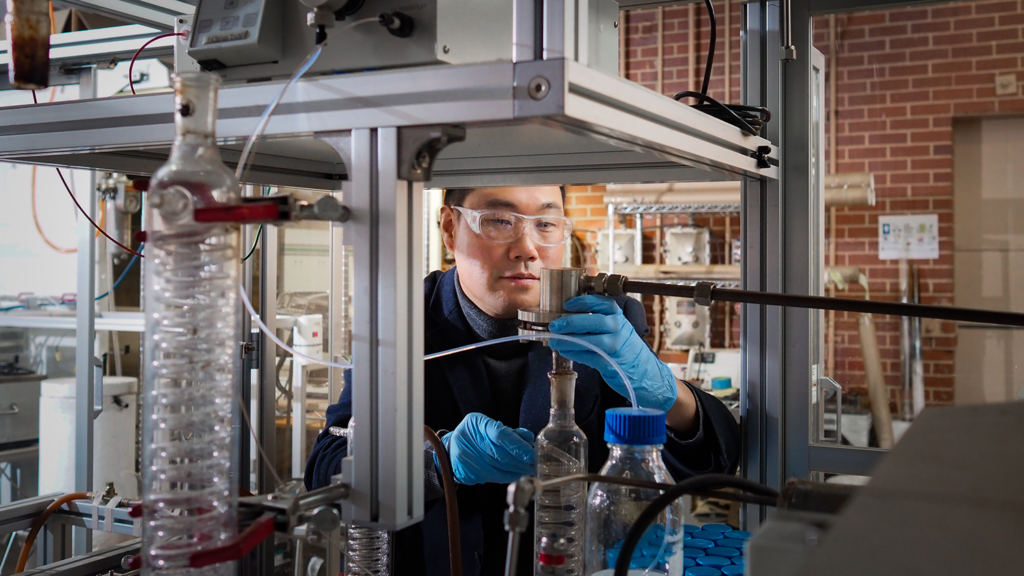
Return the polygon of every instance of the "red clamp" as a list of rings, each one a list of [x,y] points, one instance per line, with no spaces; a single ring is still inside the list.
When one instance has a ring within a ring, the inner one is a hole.
[[[226,204],[200,208],[195,208],[193,216],[195,221],[203,223],[215,223],[226,222],[246,224],[264,223],[265,224],[290,220],[292,209],[290,197],[283,195],[255,198],[243,198],[239,204]]]
[[[192,553],[189,557],[189,565],[194,569],[241,559],[262,542],[273,535],[275,527],[275,514],[267,513],[260,517],[228,544],[219,547],[202,550]]]

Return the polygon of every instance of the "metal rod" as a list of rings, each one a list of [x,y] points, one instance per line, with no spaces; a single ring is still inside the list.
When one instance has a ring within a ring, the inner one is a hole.
[[[810,309],[844,311],[848,312],[929,318],[952,321],[1024,327],[1024,314],[1020,313],[961,308],[957,307],[899,303],[763,292],[713,287],[711,291],[711,300]],[[628,280],[623,283],[623,292],[632,293],[693,298],[697,287]]]
[[[783,41],[782,54],[782,61],[791,61],[796,60],[796,49],[793,44],[792,23],[792,5],[791,0],[783,0],[782,5],[782,9],[783,13],[781,17]]]

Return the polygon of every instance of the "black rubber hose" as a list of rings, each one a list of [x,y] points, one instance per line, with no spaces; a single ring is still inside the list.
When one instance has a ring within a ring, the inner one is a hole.
[[[929,305],[811,296],[721,288],[716,287],[711,290],[711,300],[774,306],[873,314],[927,318],[960,322],[1024,327],[1024,313],[1007,312]],[[623,285],[623,290],[629,293],[694,298],[695,286],[674,285],[655,282],[648,282],[627,280]]]
[[[701,92],[702,96],[707,96],[712,72],[715,54],[717,38],[717,22],[712,0],[705,0],[705,4],[707,9],[710,25],[710,32],[709,45]],[[701,103],[704,103],[702,98]]]
[[[647,506],[630,529],[622,545],[615,567],[614,576],[627,576],[633,553],[647,529],[668,506],[677,499],[687,494],[702,493],[721,488],[735,488],[759,496],[777,499],[779,495],[777,491],[761,484],[745,479],[723,474],[710,474],[692,478],[681,482],[666,491]]]

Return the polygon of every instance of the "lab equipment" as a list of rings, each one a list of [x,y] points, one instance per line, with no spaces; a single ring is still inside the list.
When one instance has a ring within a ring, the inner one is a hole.
[[[572,369],[572,362],[553,352],[554,369],[549,374],[551,385],[551,405],[549,422],[537,435],[535,446],[538,477],[544,480],[585,473],[587,469],[587,438],[576,424],[574,406],[576,373]],[[542,538],[564,539],[566,543],[566,575],[582,575],[584,514],[586,497],[586,484],[582,482],[570,482],[556,487],[544,490],[537,496],[535,510],[535,534],[538,554]]]
[[[639,227],[631,229],[624,229],[602,230],[598,231],[598,237],[596,249],[598,266],[602,269],[611,270],[617,265],[636,265],[642,262],[642,240]]]
[[[10,64],[8,75],[11,86],[17,89],[41,89],[49,86],[49,63],[50,37],[49,4],[42,0],[8,0],[6,19],[6,35],[10,48]]]
[[[702,345],[706,347],[710,346],[711,328],[711,308],[704,306],[698,306],[692,299],[676,298],[665,298],[664,308],[665,312],[665,319],[662,328],[664,336],[664,350],[684,350]]]
[[[287,76],[312,49],[317,38],[314,30],[323,25],[330,46],[310,71],[314,74],[442,64],[464,64],[514,60],[516,34],[513,3],[501,1],[462,2],[450,0],[435,0],[413,4],[399,0],[379,0],[369,3],[347,0],[306,0],[302,2],[201,0],[196,8],[192,35],[187,52],[206,69],[215,71],[228,81],[236,81]],[[616,75],[618,68],[618,3],[614,0],[586,0],[575,8],[580,27],[580,58],[591,66]],[[381,25],[361,26],[340,32],[334,29],[336,24],[382,15]]]
[[[634,375],[634,388],[639,406],[666,411],[672,407],[677,395],[676,379],[667,365],[660,361],[643,339],[639,337],[617,303],[610,298],[592,295],[584,295],[565,302],[565,309],[571,312],[591,314],[576,314],[553,320],[548,327],[550,331],[557,334],[574,335],[593,344],[606,351],[627,372]],[[612,367],[592,352],[573,343],[554,341],[549,345],[565,357],[598,369],[606,382],[619,394],[627,396],[625,387]]]
[[[673,481],[661,457],[661,447],[666,440],[665,413],[658,410],[638,408],[617,408],[606,411],[605,440],[609,443],[610,455],[601,470],[600,475],[625,477],[669,484]],[[588,495],[586,528],[587,550],[585,573],[589,576],[610,574],[615,565],[620,547],[630,528],[648,503],[662,494],[658,490],[594,482]],[[629,566],[653,574],[681,575],[683,570],[683,512],[681,503],[677,501],[664,511],[645,533],[640,545],[636,547]]]
[[[543,481],[587,472],[587,438],[576,424],[574,407],[576,375],[571,360],[563,356],[552,346],[552,370],[549,374],[551,403],[548,424],[538,433],[535,444],[537,476]],[[581,575],[583,566],[583,537],[586,490],[586,482],[568,482],[541,491],[536,497],[535,506],[535,574],[543,574],[540,559],[543,542],[553,543],[564,541],[565,561],[560,570],[567,575]],[[565,303],[578,294],[583,270],[578,268],[541,269],[539,309],[532,311],[520,310],[519,317],[523,326],[522,331],[532,332],[536,328],[543,330],[566,314]]]
[[[711,264],[711,237],[709,228],[694,226],[679,226],[665,229],[663,244],[661,248],[664,256],[665,263],[675,265],[704,265]]]
[[[105,376],[97,379],[97,391],[94,401],[102,411],[95,412],[94,423],[93,476],[95,486],[112,485],[117,494],[125,498],[138,499],[139,492],[135,469],[137,408],[136,403],[137,379],[133,377]],[[77,393],[75,377],[46,379],[39,386],[37,414],[44,415],[37,428],[39,443],[39,494],[66,493],[74,492],[74,471],[76,464],[75,438],[76,422],[75,410]]]
[[[189,568],[192,553],[225,545],[237,532],[237,477],[233,452],[234,375],[239,337],[236,293],[241,259],[237,224],[196,222],[196,209],[232,206],[240,202],[239,184],[221,161],[214,134],[219,80],[214,74],[181,73],[174,78],[176,136],[168,162],[153,175],[147,196],[146,335],[146,381],[144,390],[143,463],[143,574],[171,574]],[[228,575],[234,571],[233,563],[226,562],[206,567],[195,573]]]

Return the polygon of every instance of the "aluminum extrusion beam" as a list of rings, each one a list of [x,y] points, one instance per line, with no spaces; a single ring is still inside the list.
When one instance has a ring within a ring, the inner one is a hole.
[[[0,326],[25,328],[46,329],[73,330],[77,328],[77,321],[74,315],[34,315],[30,313],[7,313],[0,316]],[[143,313],[121,312],[107,312],[96,315],[94,325],[96,331],[141,332],[145,331]]]
[[[82,10],[87,12],[99,14],[120,20],[153,26],[164,31],[173,30],[175,17],[192,15],[195,9],[193,5],[175,0],[62,0],[62,3]]]
[[[439,159],[439,172],[448,177],[486,173],[496,160],[536,157],[548,142],[556,142],[546,172],[604,170],[607,159],[601,153],[623,152],[643,172],[644,164],[696,168],[704,179],[720,179],[719,173],[776,179],[778,150],[763,138],[747,136],[734,127],[638,85],[568,60],[425,67],[303,79],[287,94],[266,128],[267,141],[259,146],[269,154],[255,159],[254,170],[278,171],[284,179],[296,167],[328,189],[337,189],[336,181],[344,177],[344,165],[309,138],[314,135],[381,126],[465,125],[469,132],[466,143],[447,148]],[[138,166],[152,171],[174,137],[171,93],[10,108],[0,110],[0,158],[16,162],[65,164],[106,170],[119,157],[130,163],[149,153],[154,156]],[[280,91],[281,81],[229,87],[221,89],[217,131],[227,162],[253,130],[264,107]],[[530,81],[546,82],[551,89],[538,100],[527,91]],[[487,136],[486,155],[474,146],[478,132]],[[757,149],[767,150],[768,168],[758,168]],[[123,161],[117,169],[130,171]]]
[[[48,565],[44,567],[23,572],[23,576],[92,576],[98,574],[104,574],[121,569],[121,561],[126,556],[133,556],[139,553],[140,547],[140,541],[135,539],[120,545],[97,552],[93,552]]]
[[[358,129],[349,134],[327,137],[326,141],[336,148],[350,166],[351,178],[345,183],[344,194],[353,217],[343,225],[346,242],[353,246],[353,298],[361,304],[352,311],[352,402],[355,425],[349,445],[353,455],[345,459],[341,470],[353,492],[342,504],[344,520],[360,523],[373,523],[395,529],[417,522],[423,515],[423,365],[424,315],[420,278],[424,277],[422,245],[423,211],[423,183],[403,179],[399,174],[400,128]]]

